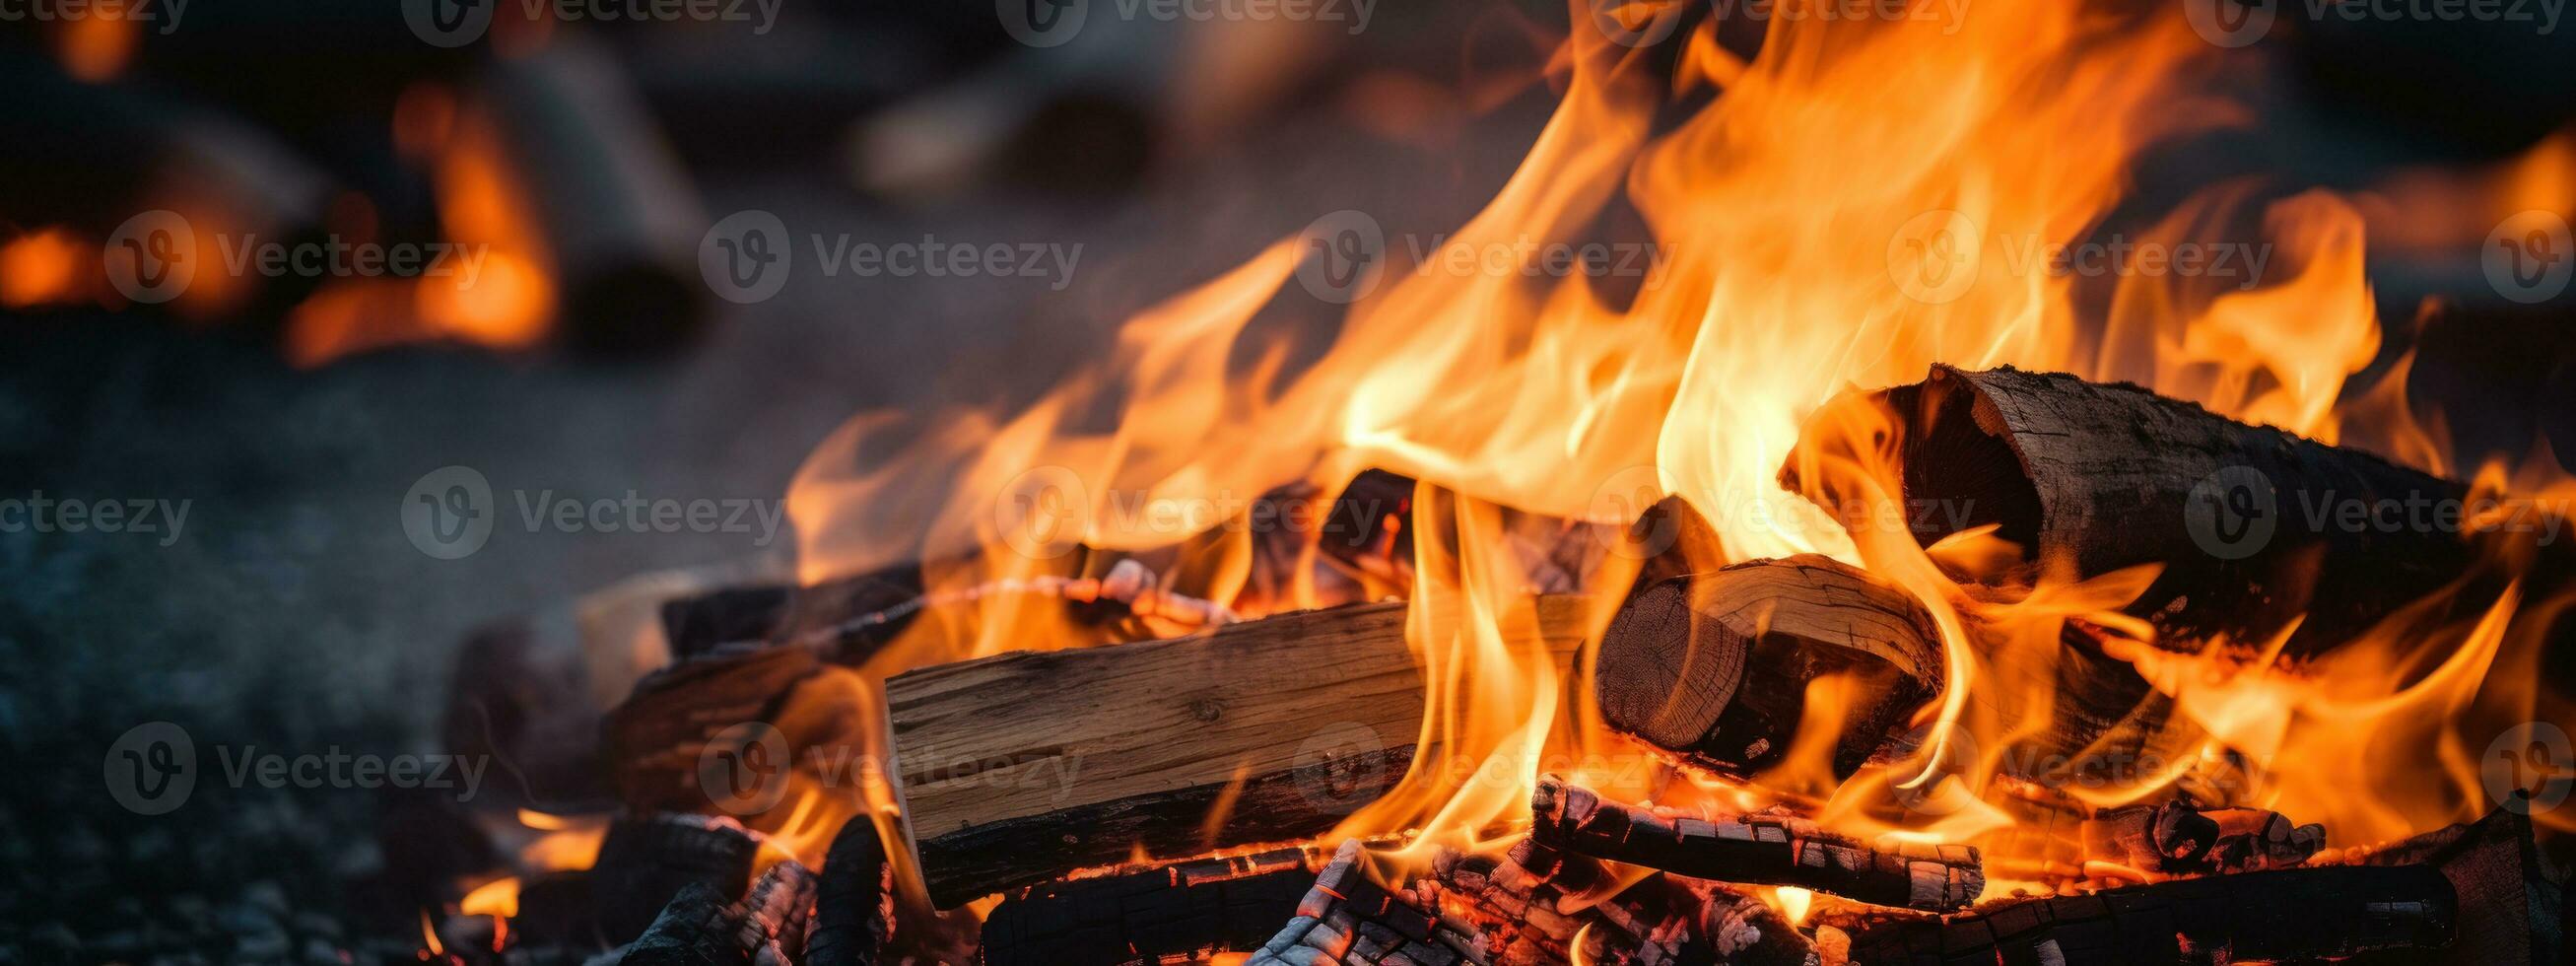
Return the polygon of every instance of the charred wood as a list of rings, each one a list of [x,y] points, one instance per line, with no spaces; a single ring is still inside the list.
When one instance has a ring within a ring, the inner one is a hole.
[[[688,885],[708,886],[724,904],[745,893],[760,840],[733,820],[690,814],[659,814],[622,818],[611,825],[590,875],[596,919],[605,937],[618,942],[643,932]]]
[[[1294,913],[1315,877],[1307,849],[1291,847],[1237,857],[1201,859],[1140,871],[1063,880],[1015,891],[984,918],[980,956],[985,966],[1049,966],[1069,962],[1161,962],[1225,951],[1248,952],[1262,947]]]
[[[2436,950],[2453,939],[2460,907],[2453,885],[2430,866],[2322,867],[2181,879],[2078,895],[2013,900],[1942,919],[1880,922],[1853,935],[1852,958],[1858,964],[1989,964],[1999,962],[2052,962],[2098,964],[2220,964],[2243,961],[2300,961],[2342,958],[2379,950]]]
[[[863,816],[845,823],[829,848],[816,887],[815,913],[807,947],[807,966],[876,966],[895,929],[893,868],[887,857],[879,829]]]
[[[1592,791],[1543,776],[1533,796],[1533,841],[1592,857],[1654,868],[1688,877],[1733,883],[1796,886],[1880,905],[1939,911],[1964,908],[1984,890],[1984,875],[1976,848],[1960,845],[1929,846],[1889,842],[1871,845],[1798,819],[1759,815],[1692,817],[1605,801]]]
[[[1360,842],[1346,840],[1298,905],[1287,925],[1250,957],[1247,966],[1312,966],[1329,963],[1375,966],[1451,966],[1492,963],[1478,939],[1440,915],[1438,896],[1417,890],[1391,890],[1370,880],[1362,866]]]

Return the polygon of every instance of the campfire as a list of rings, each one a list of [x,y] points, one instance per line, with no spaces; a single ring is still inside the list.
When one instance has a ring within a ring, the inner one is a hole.
[[[2263,277],[2084,271],[2083,240],[2123,202],[2141,158],[2164,141],[2233,122],[2222,95],[2246,70],[2179,9],[1982,0],[1972,16],[1907,5],[1900,23],[1780,17],[1749,61],[1675,6],[1577,4],[1549,77],[1562,101],[1507,185],[1427,253],[1363,245],[1374,221],[1333,214],[1127,320],[1105,357],[1026,408],[857,417],[817,448],[792,486],[796,573],[649,575],[578,602],[566,624],[504,623],[469,644],[450,694],[449,743],[517,765],[524,800],[477,803],[482,831],[510,859],[466,875],[423,923],[424,960],[657,964],[1130,963],[1372,964],[2542,962],[2568,955],[2562,881],[2546,856],[2566,825],[2568,681],[2571,488],[2546,451],[2450,466],[2443,427],[2406,404],[2403,362],[2362,384],[2382,335],[2361,265],[2367,213],[2347,197],[2212,184],[2153,229],[2157,253],[2262,251]],[[1627,233],[1659,254],[1642,279],[1433,269],[1449,261]],[[1265,343],[1254,320],[1284,301],[1343,313],[1337,341],[1309,356]]]

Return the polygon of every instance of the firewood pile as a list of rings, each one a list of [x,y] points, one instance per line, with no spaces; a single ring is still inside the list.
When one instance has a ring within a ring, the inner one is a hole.
[[[1320,567],[1339,605],[1254,616],[1159,585],[1165,560],[1081,549],[1075,574],[940,590],[915,565],[812,586],[730,585],[638,602],[665,646],[642,668],[601,663],[531,630],[491,637],[469,659],[557,669],[496,692],[463,673],[452,730],[510,760],[597,764],[534,778],[553,796],[614,809],[594,863],[521,886],[514,917],[451,916],[441,954],[470,961],[843,966],[884,963],[1597,964],[2539,962],[2566,956],[2565,901],[2528,821],[2512,810],[2394,843],[2329,842],[2325,826],[2184,786],[2109,806],[2053,792],[2042,775],[1998,775],[1991,806],[2016,826],[1975,843],[1908,834],[1855,835],[1810,797],[1781,793],[1748,810],[1678,794],[1630,801],[1574,775],[1536,775],[1528,807],[1468,845],[1409,841],[1401,828],[1348,838],[1344,820],[1406,779],[1424,730],[1426,681],[1406,637],[1412,604],[1375,599],[1411,575],[1411,481],[1373,471],[1282,535],[1319,553],[1255,546],[1247,587],[1283,585],[1297,567]],[[2166,566],[2128,610],[2168,649],[2211,638],[2280,639],[2287,655],[2324,655],[2379,619],[2442,588],[2503,586],[2489,554],[2451,535],[2310,528],[2288,513],[2265,545],[2226,560],[2192,546],[2189,502],[2198,483],[2227,466],[2260,472],[2283,502],[2330,490],[2367,499],[2459,498],[2463,485],[2123,387],[2048,374],[1940,369],[1926,381],[1835,403],[1879,407],[1902,422],[1905,495],[1972,507],[1967,516],[1912,534],[1924,543],[1985,526],[2042,562],[2088,576],[2151,562]],[[1687,506],[1668,500],[1628,527],[1568,521],[1563,545],[1527,547],[1529,637],[1590,689],[1604,725],[1654,759],[1660,787],[1691,788],[1693,777],[1758,792],[1758,777],[1802,754],[1843,778],[1922,753],[1916,727],[1952,682],[1952,647],[1981,645],[1972,619],[1954,642],[1917,596],[1870,572],[1820,555],[1726,563]],[[1006,594],[1049,600],[1097,642],[913,668],[882,680],[881,707],[817,702],[913,623],[967,599]],[[2053,715],[2024,729],[2053,748],[2098,750],[2154,732],[2175,709],[2089,628],[2069,626]],[[797,771],[803,751],[856,732],[880,737],[897,808],[849,807],[825,838],[808,802],[732,808],[709,780],[708,761]],[[1782,475],[1789,488],[1825,507],[1857,499],[1800,457]],[[2565,573],[2543,548],[2523,548],[2527,596]]]

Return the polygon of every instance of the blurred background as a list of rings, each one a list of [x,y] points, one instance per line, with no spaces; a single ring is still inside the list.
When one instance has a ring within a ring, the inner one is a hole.
[[[1028,401],[1107,347],[1120,320],[1334,211],[1358,208],[1403,231],[1438,234],[1472,215],[1512,171],[1556,101],[1550,61],[1570,14],[1556,3],[1320,3],[1305,17],[1129,17],[1118,3],[1041,0],[899,4],[822,0],[608,3],[490,0],[159,0],[116,7],[22,4],[0,20],[0,497],[142,507],[161,527],[0,529],[0,748],[18,770],[0,789],[0,946],[29,961],[139,959],[192,944],[249,961],[324,960],[375,935],[404,957],[445,830],[420,791],[249,787],[158,817],[120,808],[99,780],[102,757],[137,724],[172,721],[207,746],[385,754],[434,750],[459,645],[477,627],[674,568],[729,576],[785,572],[794,536],[758,523],[818,441],[854,414]],[[2104,232],[2152,223],[2196,187],[2249,174],[2284,195],[2318,185],[2354,192],[2370,222],[2370,267],[2393,358],[2414,347],[2413,394],[2442,406],[2462,452],[2521,451],[2538,437],[2576,454],[2576,300],[2505,298],[2481,267],[2498,197],[2566,214],[2576,203],[2576,46],[2524,24],[2326,21],[2289,24],[2254,56],[2275,82],[2251,93],[2254,123],[2156,152]],[[746,528],[654,533],[504,525],[468,556],[445,560],[405,530],[402,513],[427,475],[471,466],[517,515],[528,501],[706,500],[751,508]],[[805,246],[920,244],[1033,253],[1012,272],[822,271]],[[783,283],[745,284],[739,270],[769,254],[712,228],[756,211],[800,248]],[[1287,299],[1259,319],[1283,339],[1330,331],[1332,307]],[[1762,30],[1749,22],[1718,33],[1750,56]]]

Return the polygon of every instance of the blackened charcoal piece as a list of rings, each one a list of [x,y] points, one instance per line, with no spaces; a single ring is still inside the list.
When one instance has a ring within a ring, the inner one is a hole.
[[[609,829],[592,872],[592,886],[598,922],[605,936],[615,942],[640,934],[685,887],[693,884],[707,886],[728,904],[745,893],[759,845],[756,836],[731,819],[691,814],[666,813],[618,819]]]
[[[985,918],[980,953],[985,966],[1045,966],[1081,962],[1116,962],[1139,956],[1149,962],[1207,951],[1248,951],[1260,948],[1295,911],[1314,879],[1303,848],[1288,848],[1233,858],[1196,860],[1139,872],[1058,881],[1028,888],[1008,897]]]
[[[619,962],[623,966],[740,966],[746,960],[734,939],[735,911],[726,898],[704,883],[691,882],[681,889],[627,950]]]
[[[2079,963],[2113,966],[2328,960],[2387,950],[2433,950],[2450,943],[2459,907],[2453,885],[2429,865],[2386,867],[2334,866],[2179,879],[2082,895],[2020,900],[1942,919],[1887,922],[1853,936],[1852,959],[1856,964]]]
[[[1645,866],[1693,878],[1745,884],[1797,886],[1873,904],[1937,911],[1965,908],[1983,892],[1984,874],[1977,848],[1961,845],[1925,845],[1890,841],[1868,844],[1797,819],[1762,815],[1695,817],[1616,803],[1550,775],[1542,777],[1533,796],[1533,841],[1595,858]]]
[[[1414,893],[1394,892],[1369,880],[1360,865],[1361,846],[1357,840],[1346,841],[1302,900],[1286,926],[1248,960],[1247,966],[1454,966],[1490,963],[1482,945],[1439,920],[1436,903],[1425,903]]]
[[[863,816],[846,822],[831,844],[817,886],[814,922],[807,948],[807,966],[874,966],[893,933],[894,921],[892,870],[876,825]]]

